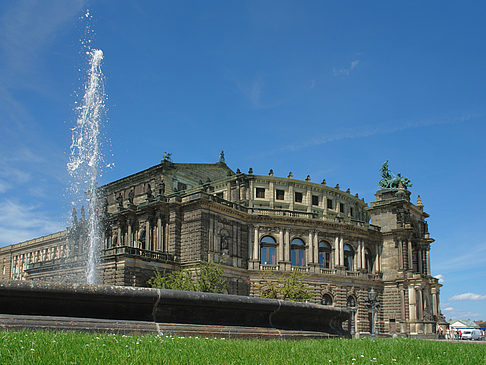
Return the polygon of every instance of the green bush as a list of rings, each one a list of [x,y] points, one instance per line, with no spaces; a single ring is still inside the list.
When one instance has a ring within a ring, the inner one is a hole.
[[[268,270],[264,270],[261,274],[262,281],[256,285],[261,297],[273,299],[280,299],[292,301],[307,301],[311,299],[312,295],[302,280],[309,275],[298,271],[293,271],[288,274],[277,274]]]
[[[155,268],[154,275],[147,282],[148,285],[153,288],[157,288],[177,290],[196,291],[218,293],[224,293],[228,284],[223,277],[224,273],[223,269],[217,264],[210,262],[206,262],[200,264],[194,273],[187,269],[174,271],[163,275]]]

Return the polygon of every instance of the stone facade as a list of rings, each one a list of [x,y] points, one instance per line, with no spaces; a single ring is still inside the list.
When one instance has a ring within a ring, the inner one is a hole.
[[[435,336],[436,326],[442,319],[439,303],[440,283],[430,275],[430,239],[420,196],[417,204],[410,203],[410,192],[403,188],[378,190],[375,201],[368,205],[355,194],[325,184],[293,179],[292,174],[287,177],[256,175],[251,170],[247,173],[234,172],[222,161],[215,164],[177,164],[164,159],[160,164],[102,187],[102,255],[97,269],[100,283],[143,287],[156,268],[161,272],[196,267],[201,261],[212,261],[222,265],[230,294],[259,296],[270,271],[273,281],[295,270],[305,272],[304,283],[313,295],[312,302],[350,309],[354,317],[349,325],[356,334],[370,334],[371,316],[366,304],[371,287],[378,293],[381,305],[376,316],[376,330],[382,334]],[[84,247],[86,222],[83,216],[65,231],[33,240],[0,248],[1,278],[61,281],[80,280],[84,274],[85,260]]]

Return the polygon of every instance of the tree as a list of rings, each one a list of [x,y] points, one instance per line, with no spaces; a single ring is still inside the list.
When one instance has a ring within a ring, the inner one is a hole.
[[[198,290],[202,292],[223,293],[226,289],[227,285],[226,281],[223,277],[224,272],[222,268],[218,265],[212,262],[204,262],[199,265],[199,269],[197,281],[196,286]]]
[[[146,283],[153,288],[157,288],[177,290],[223,293],[226,289],[227,283],[223,277],[224,271],[220,266],[211,262],[200,263],[194,275],[189,269],[175,271],[161,275],[159,271],[155,267],[154,274]]]
[[[147,284],[154,288],[169,289],[176,290],[195,291],[196,289],[192,277],[191,273],[187,270],[179,270],[171,272],[162,276],[159,271],[155,267],[154,274],[147,282]]]
[[[302,279],[310,275],[305,273],[297,271],[292,271],[290,274],[285,276],[281,290],[281,295],[284,300],[297,301],[307,301],[311,299],[312,295],[309,290],[305,285]]]
[[[262,298],[280,299],[292,301],[307,301],[312,298],[312,294],[302,280],[309,275],[299,271],[293,271],[288,274],[277,273],[267,270],[261,272],[262,281],[256,284]]]

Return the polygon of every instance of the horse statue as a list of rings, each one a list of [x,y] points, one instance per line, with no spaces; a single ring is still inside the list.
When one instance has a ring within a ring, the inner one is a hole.
[[[394,177],[389,169],[388,160],[383,163],[383,164],[380,170],[381,172],[382,178],[378,183],[381,188],[399,188],[400,182],[405,189],[412,186],[412,184],[409,178],[401,176],[400,172]]]

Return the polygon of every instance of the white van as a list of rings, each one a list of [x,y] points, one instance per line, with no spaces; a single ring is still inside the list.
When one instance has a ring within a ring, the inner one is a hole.
[[[477,329],[467,329],[462,331],[462,337],[460,337],[464,340],[480,340],[481,338],[481,331]]]

